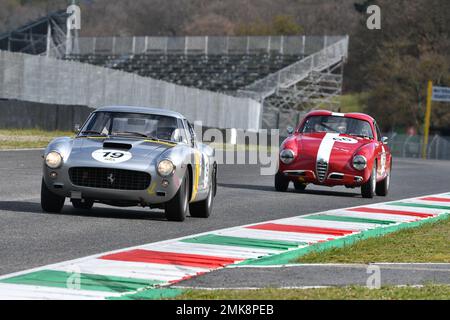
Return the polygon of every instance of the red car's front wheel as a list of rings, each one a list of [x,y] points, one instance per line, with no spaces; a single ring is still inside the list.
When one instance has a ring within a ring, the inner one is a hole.
[[[376,162],[373,167],[371,175],[367,182],[362,185],[361,188],[361,193],[364,199],[365,198],[373,198],[375,194],[376,190],[376,184],[377,186],[376,177],[376,173],[377,175],[376,168]]]
[[[277,174],[275,176],[275,187],[276,191],[282,192],[286,192],[289,186],[289,181],[284,175],[279,172],[277,172]]]

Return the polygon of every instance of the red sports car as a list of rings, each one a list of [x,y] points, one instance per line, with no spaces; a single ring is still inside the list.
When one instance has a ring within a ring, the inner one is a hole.
[[[361,193],[364,198],[371,198],[375,195],[384,196],[388,194],[392,164],[392,155],[387,144],[388,139],[382,136],[375,120],[366,114],[356,113],[341,114],[328,111],[314,111],[307,114],[307,115],[296,129],[288,128],[290,136],[281,144],[279,169],[275,177],[275,187],[277,191],[286,191],[291,180],[297,190],[304,190],[308,184],[331,186],[341,185],[351,188],[361,187]]]

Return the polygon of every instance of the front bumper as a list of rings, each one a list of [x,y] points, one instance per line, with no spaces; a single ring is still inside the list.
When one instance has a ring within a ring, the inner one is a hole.
[[[91,199],[102,201],[126,201],[139,203],[148,205],[153,204],[160,204],[171,200],[177,192],[180,186],[180,180],[176,171],[173,176],[163,178],[157,174],[155,169],[150,166],[146,168],[127,168],[121,167],[115,169],[126,169],[146,172],[151,175],[151,181],[149,187],[143,190],[126,190],[103,188],[96,188],[74,185],[69,176],[70,165],[65,165],[58,169],[51,169],[44,165],[43,172],[44,181],[51,192],[64,197],[71,197]],[[168,185],[163,187],[163,180],[168,181]],[[56,173],[56,177],[52,177],[50,173]],[[178,170],[184,169],[180,167]]]
[[[321,182],[317,177],[315,171],[311,170],[294,170],[290,169],[281,171],[281,173],[290,181],[298,181],[304,183],[309,183],[318,185],[333,186],[343,185],[348,186],[355,187],[360,186],[367,181],[369,177],[366,177],[366,170],[361,172],[360,174],[355,173],[329,172],[327,174],[327,178]]]

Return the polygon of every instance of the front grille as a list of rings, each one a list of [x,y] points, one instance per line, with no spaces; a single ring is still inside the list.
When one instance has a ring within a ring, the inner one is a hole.
[[[320,182],[322,182],[325,180],[328,168],[328,163],[325,161],[321,160],[317,162],[316,167],[317,175]]]
[[[72,184],[78,186],[97,188],[124,190],[143,190],[149,187],[151,180],[150,174],[143,172],[127,170],[103,168],[79,167],[74,167],[69,169],[69,174]]]

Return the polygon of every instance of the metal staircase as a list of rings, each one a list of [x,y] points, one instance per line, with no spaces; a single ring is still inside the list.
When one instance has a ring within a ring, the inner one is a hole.
[[[343,67],[348,55],[348,47],[349,37],[345,36],[326,46],[321,50],[305,58],[238,91],[239,96],[249,97],[263,103],[264,109],[262,117],[262,128],[283,128],[287,126],[296,126],[302,114],[314,109],[323,108],[334,110],[339,110],[339,101],[335,98],[342,93]]]

